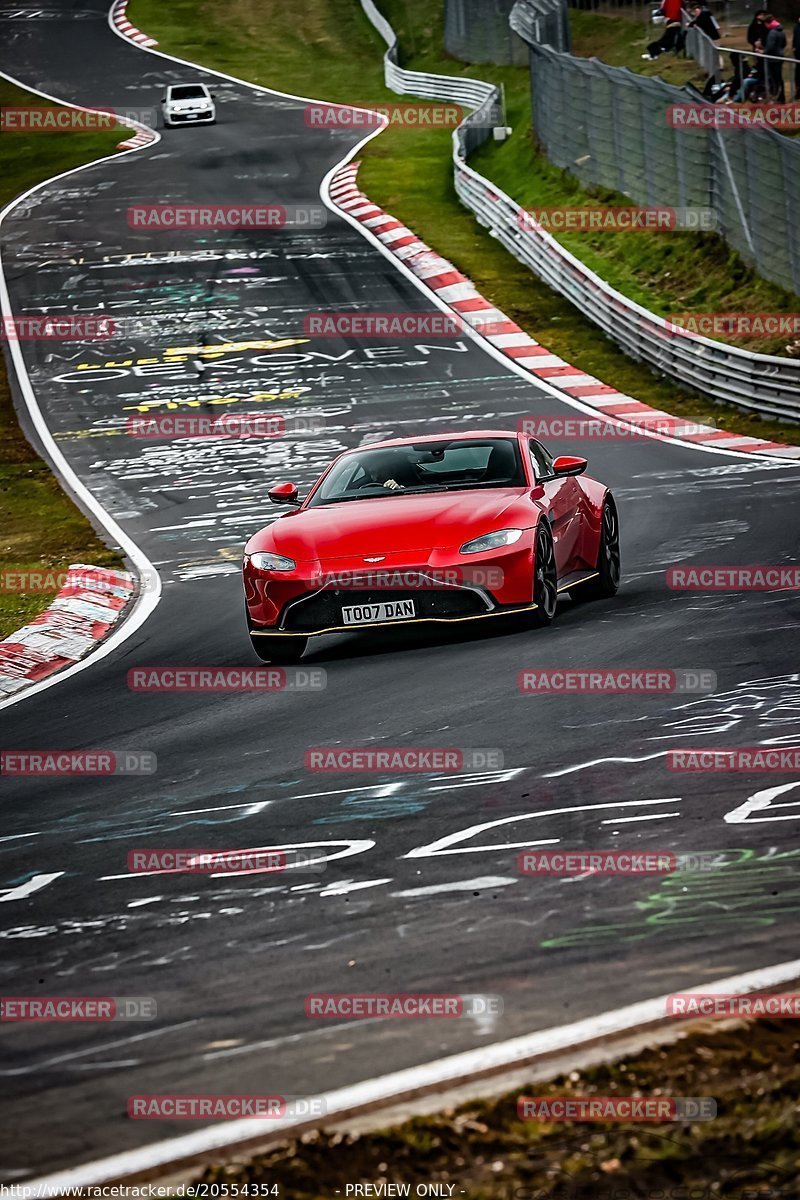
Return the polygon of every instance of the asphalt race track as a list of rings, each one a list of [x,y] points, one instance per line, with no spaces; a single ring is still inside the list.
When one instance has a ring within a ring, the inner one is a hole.
[[[2,747],[154,751],[156,774],[108,778],[2,779],[2,991],[20,995],[155,996],[159,1017],[148,1024],[2,1024],[2,1122],[6,1144],[1,1181],[12,1182],[187,1131],[187,1124],[127,1120],[129,1095],[174,1092],[317,1092],[793,956],[800,894],[792,775],[672,774],[663,761],[667,747],[792,745],[800,707],[796,653],[797,593],[672,593],[663,574],[670,564],[789,563],[797,558],[800,482],[797,465],[641,439],[550,446],[589,454],[591,474],[611,484],[621,513],[624,583],[616,600],[561,609],[554,627],[540,632],[515,626],[331,637],[312,643],[302,665],[327,671],[325,690],[293,693],[145,694],[127,689],[126,672],[140,665],[255,665],[244,622],[238,566],[245,538],[274,514],[266,487],[286,477],[306,486],[335,452],[369,438],[475,427],[514,427],[520,415],[572,412],[466,338],[428,343],[306,339],[303,315],[355,305],[386,312],[429,311],[434,305],[352,226],[329,211],[325,228],[241,233],[134,231],[125,216],[135,202],[319,203],[320,182],[360,135],[309,129],[299,102],[208,76],[219,99],[216,126],[167,130],[155,147],[84,170],[37,192],[2,223],[2,252],[14,312],[110,312],[127,330],[109,343],[23,343],[27,367],[46,420],[75,471],[157,566],[165,592],[153,615],[120,649],[72,678],[2,711]],[[116,37],[98,0],[33,7],[0,8],[0,68],[22,84],[85,106],[154,108],[163,85],[194,73]],[[266,408],[325,418],[325,432],[271,441],[145,441],[125,436],[124,418],[139,411],[213,412],[220,396],[252,409],[254,393],[279,394]],[[566,847],[729,851],[725,872],[654,878],[520,878],[515,849],[548,838]],[[712,696],[523,696],[517,672],[533,666],[650,666],[715,670],[719,689]],[[127,874],[131,848],[288,846],[312,843],[335,855],[324,871],[229,877]],[[503,996],[502,1018],[448,1021],[311,1021],[303,1012],[308,992],[486,992]],[[499,748],[504,768],[458,776],[309,774],[303,752],[311,745]],[[192,363],[196,344],[263,342],[213,358],[201,378]],[[41,874],[53,880],[21,897],[12,891]],[[774,789],[760,809],[745,803],[763,789]]]

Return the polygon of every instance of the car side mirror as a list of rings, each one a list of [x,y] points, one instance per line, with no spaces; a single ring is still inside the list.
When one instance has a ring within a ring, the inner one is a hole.
[[[268,496],[271,502],[278,504],[298,505],[300,502],[298,498],[298,489],[297,485],[291,482],[284,482],[276,485],[268,491]]]
[[[554,477],[578,476],[586,471],[588,464],[586,459],[578,456],[569,456],[563,455],[558,457],[554,460],[552,469]]]

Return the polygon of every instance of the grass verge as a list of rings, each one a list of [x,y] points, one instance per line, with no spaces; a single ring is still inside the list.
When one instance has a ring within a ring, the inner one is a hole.
[[[13,405],[4,358],[0,354],[0,572],[35,572],[44,569],[61,570],[76,560],[100,566],[120,565],[123,558],[100,541],[89,522],[61,489],[47,464],[40,459],[22,434]],[[113,152],[124,134],[117,130],[41,132],[30,134],[7,132],[0,139],[0,208],[41,180]],[[14,632],[49,604],[55,593],[39,591],[7,592],[0,586],[0,639]],[[0,79],[0,107],[36,106],[53,107],[40,98]]]
[[[482,1200],[635,1200],[641,1198],[712,1200],[775,1200],[797,1196],[800,1183],[800,1132],[794,1118],[800,1074],[798,1031],[792,1021],[763,1021],[724,1030],[696,1032],[669,1047],[649,1049],[631,1058],[530,1085],[496,1099],[474,1102],[356,1137],[342,1132],[315,1134],[282,1143],[245,1163],[211,1165],[199,1178],[204,1183],[269,1187],[294,1200],[324,1200],[337,1195],[417,1195],[417,1184],[438,1184],[442,1190],[432,1194]],[[518,1118],[517,1100],[520,1095],[543,1097],[712,1097],[717,1103],[717,1118],[707,1121],[664,1123],[543,1122]],[[358,1184],[374,1186],[372,1190],[354,1192]]]
[[[391,127],[365,148],[359,182],[372,200],[402,220],[473,279],[483,294],[555,353],[576,366],[653,406],[695,421],[719,424],[734,432],[800,444],[800,429],[720,405],[666,380],[628,358],[569,303],[547,287],[500,246],[458,202],[453,191],[449,131]],[[157,37],[162,49],[252,81],[307,96],[354,103],[379,104],[396,97],[384,88],[381,61],[384,45],[365,19],[356,0],[309,0],[299,20],[296,11],[277,0],[175,0],[167,7],[158,0],[134,0],[129,11],[136,26]],[[616,286],[656,311],[795,311],[796,298],[758,278],[714,235],[636,232],[595,235],[562,240]],[[589,193],[535,153],[530,133],[528,68],[460,64],[442,55],[442,0],[381,0],[381,7],[398,32],[406,66],[504,83],[513,135],[504,145],[484,147],[471,161],[525,206],[630,202],[623,198]],[[761,341],[757,350],[776,349]]]

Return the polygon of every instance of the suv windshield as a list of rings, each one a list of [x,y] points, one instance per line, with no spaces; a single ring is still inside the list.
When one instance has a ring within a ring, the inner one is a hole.
[[[184,85],[182,86],[176,86],[171,88],[171,99],[175,100],[198,99],[206,99],[206,92],[203,86],[199,85]]]
[[[382,496],[487,487],[525,487],[526,480],[517,441],[510,438],[477,438],[473,440],[443,440],[351,452],[337,462],[310,501],[309,506]]]

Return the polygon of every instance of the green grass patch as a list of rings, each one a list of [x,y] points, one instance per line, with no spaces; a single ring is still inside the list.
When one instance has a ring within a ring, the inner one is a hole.
[[[122,557],[105,546],[81,512],[63,492],[48,466],[38,457],[22,433],[11,397],[5,363],[0,355],[0,571],[23,572],[46,569],[61,570],[76,561],[105,566],[121,565]],[[6,133],[0,139],[0,208],[41,180],[113,152],[125,135],[117,130],[60,132]],[[4,593],[0,590],[0,638],[10,635],[48,605],[54,592]],[[0,107],[47,106],[47,102],[0,79]]]
[[[635,13],[630,11],[611,14],[570,9],[570,24],[572,36],[572,53],[584,57],[595,57],[612,66],[626,67],[635,72],[650,77],[658,77],[675,86],[691,83],[702,89],[706,76],[694,59],[668,52],[661,55],[654,62],[641,59],[649,43],[658,40],[665,27],[653,25],[649,19],[650,7]]]
[[[800,432],[790,425],[769,421],[714,402],[666,380],[631,360],[575,309],[505,251],[458,202],[453,189],[449,131],[390,128],[363,149],[360,183],[369,198],[403,221],[474,281],[484,295],[556,354],[583,370],[655,407],[695,421],[714,422],[735,432],[782,441],[800,441]],[[383,103],[396,97],[384,88],[381,60],[385,45],[363,15],[357,0],[307,0],[302,18],[277,0],[175,0],[167,7],[158,0],[134,0],[131,11],[135,25],[158,38],[162,49],[254,82],[302,95],[356,103]],[[580,244],[563,240],[613,285],[655,311],[795,311],[796,298],[757,277],[715,235],[633,233],[581,235]],[[398,32],[403,66],[504,83],[512,136],[504,145],[489,144],[473,157],[474,165],[525,206],[610,203],[631,204],[626,198],[590,193],[535,153],[531,132],[528,68],[463,64],[443,54],[442,0],[381,0],[382,10]]]

